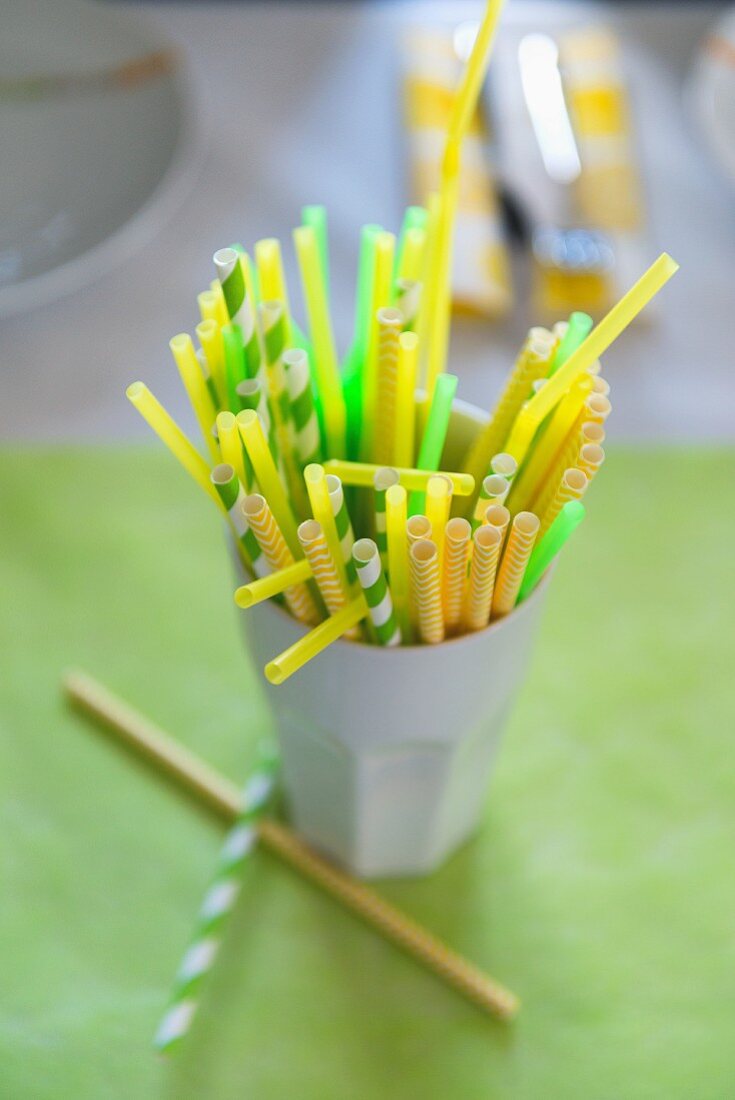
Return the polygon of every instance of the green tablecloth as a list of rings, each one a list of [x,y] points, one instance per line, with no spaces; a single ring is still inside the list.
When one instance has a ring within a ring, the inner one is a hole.
[[[82,666],[235,779],[244,776],[256,738],[269,724],[258,681],[240,646],[227,557],[214,511],[162,451],[90,450],[6,452],[0,471],[2,885],[0,1013],[0,1095],[12,1098],[189,1098],[471,1100],[721,1100],[735,1090],[735,896],[734,633],[732,627],[733,453],[615,451],[590,497],[590,516],[565,554],[551,588],[532,671],[512,719],[490,791],[483,833],[430,879],[385,883],[383,892],[521,995],[525,1009],[511,1028],[491,1021],[264,853],[257,853],[191,1039],[169,1064],[152,1055],[150,1042],[222,837],[220,826],[63,706],[57,688],[65,666]]]

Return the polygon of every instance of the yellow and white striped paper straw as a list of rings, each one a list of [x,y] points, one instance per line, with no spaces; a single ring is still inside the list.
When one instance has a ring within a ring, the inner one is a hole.
[[[586,491],[589,483],[587,475],[580,469],[572,466],[565,471],[550,502],[543,514],[541,522],[541,536],[544,536],[565,503],[570,500],[580,500]]]
[[[467,561],[472,528],[466,519],[456,516],[445,525],[443,576],[443,601],[445,625],[448,633],[455,632],[460,623],[467,576]]]
[[[483,629],[489,621],[498,562],[502,545],[503,537],[500,529],[489,524],[476,529],[473,540],[473,551],[470,577],[465,610],[464,623],[468,630],[473,631]]]
[[[429,539],[420,539],[411,546],[409,556],[411,575],[411,586],[413,606],[416,611],[419,635],[422,642],[429,644],[438,644],[444,640],[445,634],[441,594],[441,583],[437,545]]]
[[[250,527],[268,563],[274,571],[291,566],[295,560],[288,547],[266,499],[261,494],[249,494],[242,505]],[[320,618],[316,605],[307,587],[303,584],[297,584],[285,590],[284,596],[292,613],[299,621],[309,624],[315,624]]]
[[[330,615],[334,615],[344,607],[347,602],[338,572],[321,525],[315,520],[306,520],[298,528],[298,537],[307,559],[311,567],[312,575]],[[345,636],[355,638],[359,633],[359,628],[351,628]]]
[[[504,616],[513,610],[528,561],[539,531],[539,518],[532,512],[519,512],[513,520],[497,577],[492,603],[492,613],[494,617]]]

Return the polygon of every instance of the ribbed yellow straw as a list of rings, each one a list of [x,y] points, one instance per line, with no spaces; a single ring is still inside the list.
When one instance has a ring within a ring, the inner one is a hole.
[[[205,357],[210,374],[213,380],[219,401],[219,407],[225,407],[227,403],[227,388],[224,373],[224,352],[223,341],[220,326],[211,318],[196,325],[195,331]]]
[[[508,614],[513,609],[528,561],[539,531],[539,518],[532,512],[519,512],[514,518],[499,568],[492,604],[492,615],[498,617]]]
[[[602,376],[597,376],[593,378],[593,385],[592,392],[595,394],[608,397],[610,392],[610,385]]]
[[[416,611],[420,641],[429,644],[436,644],[443,641],[445,635],[442,609],[439,558],[435,543],[427,539],[420,539],[411,546],[409,554],[413,605]]]
[[[467,576],[467,563],[468,549],[471,536],[471,526],[465,518],[455,517],[446,524],[445,533],[443,575],[443,600],[445,625],[448,632],[455,632],[460,623]]]
[[[406,526],[406,530],[409,547],[418,541],[424,539],[430,539],[432,532],[431,524],[425,515],[418,514],[408,518]]]
[[[378,310],[377,388],[375,442],[375,462],[381,465],[391,465],[393,461],[396,412],[396,402],[399,343],[403,322],[403,315],[399,309],[386,307]]]
[[[307,520],[300,524],[298,531],[298,537],[311,569],[312,575],[330,615],[334,615],[345,606],[347,602],[338,572],[321,525],[315,520]],[[347,637],[356,637],[360,633],[359,628],[352,627],[346,634]]]
[[[273,570],[283,569],[293,564],[294,558],[289,549],[266,499],[261,494],[250,494],[245,500],[242,505],[251,528],[267,562]],[[304,584],[297,584],[285,590],[284,595],[291,612],[300,621],[310,624],[318,622],[320,617],[312,596]]]
[[[488,525],[477,528],[473,541],[474,545],[464,620],[467,630],[481,630],[487,625],[489,620],[498,562],[503,539],[499,528]]]
[[[541,525],[541,536],[544,536],[565,503],[570,500],[580,500],[586,491],[589,482],[586,474],[580,469],[572,466],[565,471],[550,502],[542,516]]]
[[[532,383],[546,375],[555,349],[555,341],[551,333],[544,329],[535,328],[530,330],[488,424],[479,434],[468,454],[463,469],[472,474],[478,487],[488,472],[492,457],[502,451],[517,413],[531,393]]]
[[[590,430],[588,425],[597,425],[601,428],[611,411],[611,405],[607,397],[592,393],[586,400],[573,426],[568,433],[565,444],[558,454],[543,483],[532,502],[532,506],[537,515],[543,518],[556,492],[565,470],[577,465],[581,447],[587,442],[600,442],[596,439],[589,439]]]
[[[489,525],[497,528],[501,535],[501,542],[504,538],[510,521],[510,512],[505,506],[492,504],[486,509],[483,521],[483,525]]]
[[[590,482],[604,461],[605,455],[603,448],[596,444],[589,443],[582,446],[577,463],[577,467],[585,473]]]

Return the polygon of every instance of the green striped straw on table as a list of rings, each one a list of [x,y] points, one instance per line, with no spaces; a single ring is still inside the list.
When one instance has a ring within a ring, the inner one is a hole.
[[[386,494],[390,487],[399,483],[399,475],[394,468],[385,466],[378,469],[374,476],[374,493],[376,542],[380,556],[382,566],[386,571],[388,558],[387,545]]]
[[[263,576],[271,571],[247,519],[245,512],[242,506],[246,498],[245,492],[233,467],[227,464],[220,464],[211,471],[211,480],[226,510],[248,563],[250,563],[256,576]]]
[[[326,480],[327,488],[343,559],[348,582],[353,589],[358,584],[356,568],[352,553],[355,539],[350,517],[344,497],[344,493],[341,480],[337,475],[327,474]]]
[[[214,265],[221,284],[230,320],[241,327],[248,376],[255,377],[261,370],[261,356],[256,327],[254,306],[248,296],[242,264],[243,254],[232,248],[223,248],[214,253]]]
[[[291,403],[291,415],[295,431],[296,450],[300,464],[304,466],[313,463],[321,463],[323,457],[319,427],[312,391],[308,354],[304,349],[294,348],[285,352],[283,357],[289,398]]]
[[[392,600],[377,545],[373,540],[362,538],[354,544],[353,555],[359,581],[364,593],[368,607],[369,619],[374,629],[377,643],[383,646],[396,646],[401,644],[401,632],[394,612]]]
[[[190,1029],[198,1007],[202,983],[213,966],[222,940],[227,918],[234,908],[241,889],[241,873],[257,841],[257,822],[264,810],[274,788],[278,757],[270,747],[261,751],[261,759],[245,785],[243,793],[243,808],[234,826],[228,834],[221,850],[215,875],[203,900],[194,936],[179,966],[170,1003],[155,1035],[154,1046],[159,1052],[169,1052],[183,1039]]]

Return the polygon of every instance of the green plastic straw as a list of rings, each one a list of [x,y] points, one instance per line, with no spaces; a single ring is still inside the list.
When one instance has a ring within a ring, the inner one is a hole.
[[[353,343],[342,364],[343,393],[347,409],[347,425],[348,455],[352,458],[356,457],[359,444],[362,408],[362,376],[368,341],[376,240],[383,230],[380,225],[368,224],[362,227],[355,310],[355,327]]]
[[[401,269],[402,256],[407,235],[412,229],[425,229],[428,221],[428,211],[422,206],[408,206],[405,211],[397,246],[396,250],[393,273],[393,279],[394,285],[398,277],[398,273]]]
[[[238,324],[232,323],[222,327],[222,334],[225,358],[225,371],[229,408],[235,414],[241,410],[242,403],[237,392],[237,385],[247,377],[244,346],[242,329]]]
[[[437,377],[433,396],[416,464],[416,469],[434,471],[439,469],[449,424],[452,406],[458,383],[458,377],[447,373],[442,373]],[[425,492],[415,491],[410,495],[408,512],[410,516],[423,513],[425,505]]]
[[[557,347],[549,374],[549,378],[559,369],[586,338],[593,326],[593,320],[589,315],[583,312],[573,312],[569,318],[567,331]]]
[[[328,295],[330,287],[327,218],[326,208],[322,205],[307,205],[302,208],[302,224],[313,228],[316,234],[323,280]]]
[[[517,602],[521,601],[533,590],[543,574],[569,537],[585,517],[585,506],[579,501],[568,501],[564,505],[544,536],[533,550],[526,569],[519,593]]]

